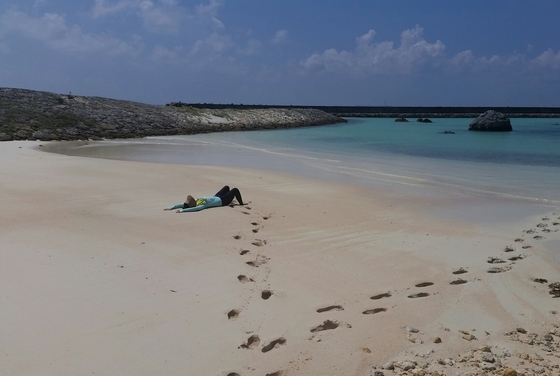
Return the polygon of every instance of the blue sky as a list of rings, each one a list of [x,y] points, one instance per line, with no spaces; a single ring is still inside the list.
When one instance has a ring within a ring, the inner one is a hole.
[[[1,0],[0,5],[0,86],[124,99],[156,104],[172,102],[308,105],[515,106],[560,106],[560,0],[523,1],[385,0],[334,1],[326,0]]]

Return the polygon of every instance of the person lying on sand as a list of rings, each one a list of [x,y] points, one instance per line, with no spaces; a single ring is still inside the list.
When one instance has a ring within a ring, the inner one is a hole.
[[[164,209],[165,210],[181,209],[176,212],[178,213],[199,211],[207,208],[224,206],[228,206],[233,200],[235,198],[240,205],[244,205],[240,192],[237,188],[231,189],[226,185],[213,196],[205,197],[200,197],[196,199],[189,195],[184,203],[177,204]]]

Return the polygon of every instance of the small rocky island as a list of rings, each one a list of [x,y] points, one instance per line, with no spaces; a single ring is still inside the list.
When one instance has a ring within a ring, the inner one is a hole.
[[[480,115],[470,123],[468,130],[471,131],[500,132],[508,132],[512,130],[510,119],[503,114],[499,112],[493,110],[489,110],[484,113]]]
[[[150,136],[175,135],[244,130],[271,129],[324,125],[346,122],[344,119],[317,109],[307,108],[211,109],[182,106],[159,106],[105,98],[68,95],[12,88],[0,88],[0,141],[21,140],[78,140],[112,138],[136,138]]]

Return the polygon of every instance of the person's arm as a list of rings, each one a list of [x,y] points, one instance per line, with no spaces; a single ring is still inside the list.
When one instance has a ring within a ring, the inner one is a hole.
[[[183,203],[179,203],[181,204],[177,204],[166,208],[163,210],[168,210],[181,209],[185,206],[184,205]]]
[[[199,211],[208,208],[217,207],[222,206],[222,202],[220,198],[215,196],[210,196],[212,197],[206,197],[198,198],[197,201],[198,205],[194,207],[182,209],[183,210],[177,210],[178,213],[190,212]]]
[[[181,210],[177,210],[177,213],[181,213],[190,212],[200,211],[208,207],[206,204],[202,204],[204,205],[199,205],[195,207],[182,209]]]

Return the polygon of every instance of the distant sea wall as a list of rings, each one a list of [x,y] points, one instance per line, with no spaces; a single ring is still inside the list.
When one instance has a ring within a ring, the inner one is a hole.
[[[560,107],[461,107],[457,106],[449,107],[434,106],[430,107],[408,106],[313,106],[313,108],[341,117],[362,117],[395,118],[403,117],[412,118],[474,118],[489,110],[494,110],[502,113],[511,118],[520,117],[533,118],[556,118],[560,117]],[[265,108],[273,108],[277,106],[252,105],[238,104],[187,104],[179,102],[170,104],[188,106],[195,108],[199,107],[220,109],[221,108],[254,109]],[[297,106],[301,108],[311,108],[311,106]]]
[[[475,118],[486,111],[481,112],[449,113],[408,113],[404,112],[386,113],[346,113],[342,112],[334,113],[332,114],[339,117],[376,118]],[[513,113],[501,112],[509,118],[560,118],[560,113]],[[497,110],[495,111],[502,112]]]
[[[275,129],[323,125],[345,122],[345,120],[332,114],[313,108],[267,108],[249,109],[227,108],[197,108],[189,106],[158,106],[107,98],[78,96],[11,88],[0,88],[0,141],[21,140],[75,140],[113,138],[133,138],[153,136],[189,134],[244,130]]]

